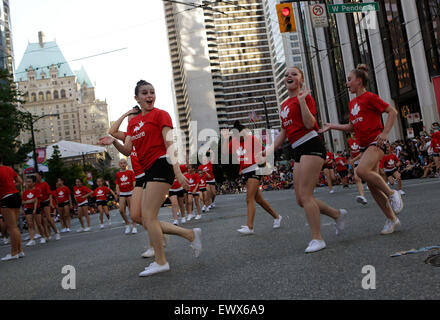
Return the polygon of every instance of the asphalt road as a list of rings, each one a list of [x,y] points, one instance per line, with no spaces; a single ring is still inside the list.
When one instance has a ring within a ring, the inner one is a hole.
[[[98,229],[98,215],[92,215],[92,232],[62,234],[61,240],[24,248],[25,257],[15,261],[0,262],[0,299],[62,299],[73,300],[82,299],[209,300],[261,299],[266,300],[291,299],[440,299],[440,268],[424,263],[428,252],[390,258],[390,254],[400,251],[440,244],[440,179],[404,180],[404,211],[399,215],[402,225],[401,230],[391,235],[383,236],[379,234],[385,222],[385,218],[367,191],[368,205],[362,206],[355,201],[355,186],[343,190],[338,186],[334,194],[329,194],[327,188],[318,188],[315,196],[338,208],[347,208],[346,231],[337,237],[331,219],[321,216],[322,233],[327,245],[326,250],[311,254],[303,253],[311,237],[303,211],[297,204],[292,190],[265,192],[264,196],[283,217],[281,229],[273,229],[271,217],[258,206],[255,224],[255,235],[243,236],[236,231],[246,220],[245,194],[218,196],[215,209],[198,221],[192,220],[183,227],[202,227],[203,251],[199,258],[195,258],[187,240],[170,235],[170,242],[165,252],[172,271],[143,278],[137,276],[154,259],[144,259],[139,256],[147,247],[147,233],[141,226],[137,235],[125,235],[122,220],[117,211],[112,211],[113,225],[102,230]],[[76,275],[76,289],[65,290],[62,286],[64,275],[61,270],[67,265],[74,266]],[[371,269],[366,273],[361,272],[366,265],[375,267],[375,289],[366,290],[361,286],[365,276],[372,277]],[[171,221],[171,208],[161,208],[160,219]],[[0,251],[2,257],[10,252],[10,246],[1,244]],[[73,224],[72,230],[79,228],[77,219]]]

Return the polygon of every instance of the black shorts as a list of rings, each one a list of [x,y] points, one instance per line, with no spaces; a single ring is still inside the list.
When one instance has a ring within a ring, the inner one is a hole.
[[[97,206],[108,206],[108,205],[106,200],[97,200],[96,203]]]
[[[215,181],[210,181],[212,182],[207,181],[207,185],[214,185],[215,187],[216,183]]]
[[[326,158],[326,150],[324,144],[322,140],[319,136],[317,136],[305,142],[294,149],[293,150],[293,157],[295,162],[299,163],[302,156],[305,155],[309,155],[316,156],[320,157],[325,160]]]
[[[390,171],[384,171],[387,177],[389,177],[393,175],[398,169],[396,168]]]
[[[58,208],[62,208],[66,206],[69,206],[70,202],[69,204],[69,201],[65,201],[67,202],[60,203],[58,204]]]
[[[42,201],[40,204],[40,208],[44,208],[45,207],[50,206],[50,200],[44,200],[46,201]]]
[[[325,169],[334,169],[333,166],[329,165],[331,166],[327,165],[323,165],[322,167],[322,171]]]
[[[127,198],[132,196],[132,194],[128,195],[119,195],[119,197],[123,197]]]
[[[78,207],[90,206],[88,205],[90,204],[86,201],[85,203],[79,204],[78,203]]]
[[[244,176],[246,183],[247,181],[247,180],[251,178],[256,179],[259,181],[261,180],[261,175],[257,175],[255,170],[244,174],[242,175]]]
[[[208,190],[205,188],[200,188],[199,192],[200,191],[201,192],[205,192]]]
[[[371,146],[375,146],[380,149],[384,152],[385,155],[387,151],[385,144],[381,147],[377,147],[377,141],[375,141],[371,143],[368,146],[368,147],[364,147],[360,147],[360,152],[365,152],[368,148],[369,147]]]
[[[432,153],[432,157],[439,157],[440,155],[440,153]]]
[[[338,171],[338,173],[341,178],[345,178],[348,174],[348,170],[344,170],[342,171]]]
[[[173,191],[169,190],[169,197],[173,196],[177,196],[179,198],[183,198],[184,196],[184,189],[177,191]]]
[[[32,215],[34,210],[33,208],[24,208],[24,214],[27,215]],[[37,208],[36,210],[36,214],[40,214],[40,208]]]
[[[143,187],[146,181],[146,175],[141,176],[143,177],[136,178],[135,188],[138,187],[144,188]]]
[[[11,195],[10,195],[5,198],[1,199],[1,208],[20,208],[22,203],[22,200],[19,194],[20,193],[15,193]]]
[[[167,184],[172,185],[175,177],[172,165],[168,163],[167,158],[159,158],[152,164],[151,168],[145,171],[145,181],[143,187],[144,189],[148,182],[162,182]]]

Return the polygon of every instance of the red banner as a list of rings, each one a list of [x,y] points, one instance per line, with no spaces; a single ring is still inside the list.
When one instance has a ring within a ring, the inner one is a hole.
[[[432,78],[433,85],[436,98],[437,104],[437,108],[439,116],[440,116],[440,76],[437,76]]]

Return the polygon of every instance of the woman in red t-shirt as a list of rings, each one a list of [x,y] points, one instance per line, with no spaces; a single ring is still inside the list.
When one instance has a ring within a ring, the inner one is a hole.
[[[136,181],[136,177],[133,171],[127,170],[128,164],[126,159],[122,159],[119,161],[120,171],[116,173],[116,177],[115,181],[119,204],[119,211],[124,221],[126,226],[125,230],[125,234],[130,234],[128,233],[137,234],[136,222],[132,221],[132,230],[130,230],[130,223],[126,215],[126,208],[127,206],[131,212],[131,203],[132,193],[135,186]]]
[[[329,188],[329,193],[333,194],[334,192],[333,188],[333,184],[336,180],[334,169],[334,155],[330,152],[327,151],[326,156],[326,158],[322,168],[325,177]]]
[[[253,226],[254,222],[256,208],[254,203],[257,203],[274,218],[273,228],[279,228],[282,218],[270,205],[263,197],[261,190],[259,188],[262,175],[258,171],[257,156],[263,149],[261,142],[254,137],[248,129],[236,121],[233,127],[237,133],[230,141],[230,133],[228,129],[222,130],[222,154],[235,154],[240,164],[240,173],[244,176],[247,191],[246,195],[247,211],[247,225],[242,226],[237,231],[242,234],[247,235],[254,234]]]
[[[93,195],[96,199],[96,204],[98,208],[99,212],[100,228],[102,229],[104,228],[103,219],[104,212],[106,216],[110,226],[111,224],[111,219],[109,213],[109,209],[107,203],[107,196],[111,193],[116,200],[116,194],[110,189],[106,186],[103,185],[103,179],[98,177],[97,182],[98,187],[94,190]]]
[[[30,239],[26,246],[31,246],[36,244],[34,237],[36,227],[38,230],[42,230],[42,224],[40,211],[39,206],[39,191],[35,187],[35,183],[36,181],[35,176],[30,176],[25,179],[25,190],[22,195],[23,210],[26,220]]]
[[[59,177],[57,180],[57,187],[53,194],[54,197],[57,203],[58,208],[60,211],[60,217],[63,222],[64,220],[64,226],[65,228],[61,230],[61,233],[70,232],[70,228],[71,218],[70,210],[73,209],[73,205],[71,195],[70,189],[64,185],[64,181]]]
[[[146,268],[139,276],[146,276],[170,270],[169,265],[166,260],[163,247],[163,233],[177,235],[185,238],[191,242],[191,246],[195,251],[195,255],[199,256],[202,250],[201,241],[201,232],[200,228],[190,229],[185,229],[168,222],[158,221],[158,213],[173,182],[175,177],[185,189],[189,188],[188,183],[181,172],[176,157],[177,150],[172,138],[172,122],[168,112],[154,107],[156,98],[154,86],[142,79],[135,87],[135,99],[143,111],[129,121],[125,143],[119,151],[128,157],[135,146],[140,164],[144,170],[146,177],[142,201],[142,223],[148,231],[155,252],[155,261]]]
[[[90,231],[90,224],[89,211],[88,213],[89,208],[89,204],[87,198],[93,194],[93,191],[88,188],[89,187],[84,186],[82,180],[76,178],[75,182],[76,184],[73,188],[73,194],[78,206],[78,219],[80,220],[81,228],[76,231],[79,232],[85,232]],[[84,223],[82,218],[83,216],[86,218],[87,228],[84,228]]]
[[[359,144],[355,136],[355,132],[351,132],[351,137],[347,140],[350,150],[350,154],[349,165],[350,163],[353,169],[354,177],[354,178],[359,194],[360,195],[356,196],[356,201],[361,204],[366,205],[368,202],[366,198],[365,197],[362,181],[358,176],[357,173],[357,166],[359,165],[361,154]]]
[[[333,129],[349,132],[354,131],[360,146],[361,155],[360,162],[357,168],[357,174],[362,180],[366,181],[369,189],[373,197],[387,218],[386,222],[381,234],[391,234],[396,228],[400,226],[400,222],[396,215],[402,211],[403,207],[403,202],[399,192],[391,189],[382,178],[379,173],[379,164],[384,154],[388,136],[394,124],[397,114],[396,109],[382,100],[377,95],[367,91],[366,88],[368,81],[368,71],[366,65],[357,65],[359,66],[348,74],[347,85],[351,93],[356,94],[356,97],[350,101],[349,108],[349,116],[350,122],[347,124],[326,124],[319,132],[323,132]],[[388,115],[385,127],[382,126],[381,117],[383,113],[387,113]]]
[[[16,186],[22,184],[22,180],[12,168],[3,165],[3,161],[0,156],[0,201],[2,210],[2,214],[11,240],[11,253],[0,259],[3,261],[17,259],[24,256],[22,249],[21,235],[17,226],[21,203],[21,198]]]
[[[291,67],[286,70],[284,83],[288,91],[289,98],[284,102],[280,110],[281,126],[280,134],[276,138],[273,146],[269,148],[268,154],[273,153],[287,138],[293,149],[293,155],[295,162],[293,176],[294,174],[294,189],[298,205],[304,208],[312,233],[312,239],[305,251],[306,253],[315,252],[323,249],[327,246],[321,236],[320,227],[320,213],[324,214],[333,218],[336,222],[336,232],[337,234],[343,230],[344,226],[344,217],[347,212],[345,209],[338,210],[319,200],[314,198],[314,190],[319,180],[320,173],[326,157],[326,150],[323,142],[321,138],[318,134],[318,128],[316,116],[317,111],[314,100],[310,94],[310,90],[303,88],[304,78],[302,71],[299,68]]]
[[[44,231],[47,236],[45,240],[47,241],[50,239],[51,233],[50,228],[55,232],[55,236],[56,240],[60,240],[60,234],[52,217],[50,212],[51,210],[50,208],[52,200],[52,193],[49,184],[43,180],[43,173],[38,171],[35,175],[36,177],[36,181],[35,188],[39,189],[40,193],[40,206]]]

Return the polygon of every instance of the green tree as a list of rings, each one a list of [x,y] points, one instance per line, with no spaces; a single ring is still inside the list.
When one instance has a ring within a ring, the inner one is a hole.
[[[56,182],[58,178],[62,178],[65,173],[66,169],[64,162],[62,161],[60,156],[61,154],[57,145],[54,145],[53,150],[53,155],[48,161],[49,173],[48,171],[45,175],[45,179],[52,189],[56,189]]]
[[[32,142],[30,141],[22,144],[18,138],[21,131],[30,130],[30,122],[33,118],[29,113],[21,111],[18,108],[19,103],[24,103],[11,75],[5,70],[0,70],[0,145],[2,148],[2,153],[5,165],[11,165],[21,163],[27,160],[27,154],[32,151]]]

